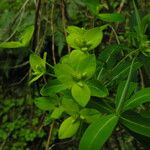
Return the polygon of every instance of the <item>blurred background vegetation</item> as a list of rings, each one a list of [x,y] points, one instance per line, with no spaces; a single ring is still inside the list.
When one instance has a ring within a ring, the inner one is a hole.
[[[100,12],[118,12],[123,14],[126,19],[124,23],[120,24],[111,23],[113,28],[117,34],[120,42],[125,44],[128,47],[136,47],[136,46],[130,37],[131,33],[131,29],[134,25],[135,16],[132,0],[51,0],[0,0],[0,42],[15,40],[19,40],[18,38],[25,28],[31,25],[34,25],[35,29],[31,42],[27,47],[15,49],[0,49],[0,150],[42,150],[46,147],[49,129],[48,125],[49,121],[37,107],[33,104],[33,98],[39,95],[39,91],[47,77],[41,78],[36,82],[29,86],[28,82],[30,78],[30,74],[29,55],[32,51],[39,55],[43,56],[43,52],[47,52],[47,61],[52,65],[59,61],[62,56],[70,51],[70,47],[67,46],[66,39],[67,34],[65,28],[69,25],[75,25],[80,27],[91,28],[95,26],[100,26],[106,23],[95,18],[92,12],[92,6],[99,4]],[[113,135],[113,137],[105,144],[104,149],[111,150],[123,150],[146,149],[135,139],[123,131]],[[111,29],[106,29],[102,44],[95,51],[98,55],[101,51],[101,50],[110,45],[116,43],[116,39]],[[53,149],[62,150],[71,150],[76,149],[77,142],[74,140],[61,142],[54,136],[54,141]],[[150,0],[136,0],[136,4],[141,16],[150,13]],[[150,73],[149,58],[146,58],[142,58],[145,62],[145,70],[146,74],[144,80],[144,82],[147,86],[150,85]],[[150,28],[148,28],[147,33],[148,35],[150,32]],[[59,125],[59,120],[56,125]],[[54,130],[54,135],[56,131]]]

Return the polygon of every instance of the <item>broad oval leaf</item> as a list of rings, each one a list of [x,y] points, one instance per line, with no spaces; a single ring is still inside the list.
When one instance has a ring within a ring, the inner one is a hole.
[[[42,87],[41,92],[40,90],[41,95],[45,96],[49,96],[59,92],[66,89],[67,87],[67,86],[59,81],[60,80],[54,79],[56,80],[49,80],[47,84]]]
[[[98,18],[104,21],[111,22],[123,22],[125,20],[124,16],[118,13],[100,13],[102,14],[98,14]]]
[[[69,26],[67,30],[69,34],[67,37],[67,42],[70,46],[74,48],[82,51],[86,51],[91,50],[97,47],[100,43],[103,37],[103,33],[102,31],[108,26],[97,27],[87,30],[85,30],[85,29],[73,26]]]
[[[142,135],[150,137],[150,122],[149,118],[144,118],[139,115],[140,114],[135,114],[133,113],[129,115],[123,115],[121,118],[121,123],[131,130]]]
[[[83,77],[84,75],[85,77],[85,79],[90,78],[92,77],[96,70],[96,59],[95,55],[91,54],[93,55],[89,55],[80,61],[80,63],[77,69],[77,71],[81,73]]]
[[[58,80],[62,83],[69,87],[71,87],[74,83],[74,79],[73,81],[72,75],[74,72],[74,70],[67,64],[56,64],[54,67],[55,74]]]
[[[79,111],[79,106],[73,99],[69,98],[63,97],[62,101],[62,105],[64,109],[64,110],[67,114],[72,115],[72,116],[77,114]]]
[[[101,115],[99,111],[95,109],[91,108],[85,108],[81,110],[80,113],[80,118],[85,120],[87,123],[91,123],[95,121],[96,120],[100,119]]]
[[[75,84],[74,84],[71,90],[72,95],[75,100],[76,100],[78,104],[84,107],[88,103],[90,99],[91,93],[89,87],[84,83],[80,82]]]
[[[78,49],[80,49],[80,47],[82,47],[83,40],[84,42],[83,36],[86,30],[85,29],[74,26],[69,26],[67,29],[67,31],[69,34],[66,39],[68,44],[69,45],[73,48]]]
[[[59,129],[58,133],[59,139],[64,139],[72,137],[77,131],[80,125],[80,121],[73,118],[74,117],[70,117],[66,119],[62,122],[62,123]]]
[[[141,90],[134,95],[128,100],[125,102],[123,110],[126,110],[124,111],[131,109],[132,109],[146,102],[150,102],[150,88],[145,88]]]
[[[88,50],[91,50],[97,47],[101,42],[103,37],[103,33],[101,27],[96,27],[91,29],[90,29],[85,32],[84,37],[85,40],[88,41],[89,44],[88,47],[89,45]]]
[[[40,98],[36,98],[34,101],[35,105],[42,110],[46,111],[50,111],[54,109],[56,104],[54,101],[54,97],[38,97]]]
[[[92,80],[88,82],[87,83],[88,87],[89,86],[91,92],[91,96],[100,97],[101,98],[102,97],[106,97],[108,95],[108,91],[106,87],[101,84],[98,80]]]
[[[117,123],[118,119],[118,117],[114,115],[106,115],[108,116],[104,116],[92,123],[86,130],[83,136],[80,141],[79,148],[79,150],[99,150],[109,137],[111,134]]]
[[[59,106],[61,107],[55,107],[55,108],[52,113],[51,116],[52,119],[59,119],[61,116],[64,110],[63,107]]]

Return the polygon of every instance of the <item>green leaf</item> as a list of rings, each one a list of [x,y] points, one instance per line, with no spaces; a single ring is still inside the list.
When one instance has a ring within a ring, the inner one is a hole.
[[[37,80],[41,77],[42,77],[44,73],[38,73],[37,75],[31,78],[28,84],[29,84],[29,85]]]
[[[16,41],[4,42],[0,43],[0,48],[19,48],[28,46],[29,43],[32,37],[34,30],[34,26],[28,26],[30,27],[26,28],[22,35],[20,37],[20,41]]]
[[[89,108],[85,108],[81,110],[80,113],[80,118],[86,120],[86,122],[91,123],[98,119],[100,119],[101,115],[99,111],[95,109]]]
[[[91,78],[95,72],[96,70],[96,58],[94,54],[90,54],[92,55],[89,55],[83,59],[81,61],[77,69],[78,72],[82,73],[82,77],[83,76],[86,78]]]
[[[18,48],[22,47],[22,43],[13,41],[9,41],[11,42],[4,42],[0,43],[0,48]]]
[[[134,0],[133,0],[133,4],[135,12],[136,21],[137,25],[137,31],[136,29],[137,35],[139,37],[136,37],[140,39],[139,40],[143,40],[140,38],[144,35],[141,34],[143,34],[142,29],[142,25],[140,16],[137,8]],[[139,41],[139,42],[140,42],[141,41]]]
[[[87,44],[90,44],[86,46],[88,46],[88,50],[91,50],[97,47],[101,42],[103,37],[103,33],[101,27],[97,27],[90,29],[85,32],[84,37],[84,38],[87,42]]]
[[[65,60],[66,63],[70,65],[73,69],[77,71],[79,66],[80,66],[84,59],[89,56],[89,55],[79,50],[73,50],[69,55],[68,59]],[[64,60],[63,61],[64,63]]]
[[[64,109],[64,110],[67,114],[72,115],[72,116],[77,114],[79,111],[79,106],[78,105],[73,99],[64,97],[62,100],[62,105]]]
[[[97,15],[99,11],[99,4],[100,6],[99,0],[82,0],[86,5],[91,12],[92,13],[95,15]]]
[[[97,27],[87,30],[85,30],[85,29],[73,26],[69,26],[67,30],[69,34],[67,37],[67,43],[73,48],[74,48],[78,50],[85,51],[91,50],[97,47],[100,43],[102,39],[103,35],[102,31],[108,26],[106,24],[105,26]]]
[[[131,109],[132,109],[146,102],[150,102],[150,88],[145,88],[143,89],[138,92],[125,102],[123,110],[126,110],[124,111]]]
[[[74,26],[69,26],[67,29],[67,31],[69,34],[66,39],[69,46],[73,47],[71,48],[80,49],[82,47],[84,39],[83,40],[83,36],[86,30],[85,29]]]
[[[88,106],[92,108],[96,109],[102,113],[104,113],[105,115],[105,113],[108,114],[115,112],[114,111],[113,106],[112,108],[110,104],[109,106],[108,100],[107,102],[105,99],[100,101],[98,100],[93,101],[95,100],[93,100],[89,102]]]
[[[91,96],[100,97],[101,98],[102,97],[106,97],[108,95],[108,91],[106,87],[101,84],[98,80],[91,80],[87,82],[88,87],[89,87],[91,92]]]
[[[62,122],[62,123],[59,129],[58,133],[59,139],[64,139],[72,137],[77,131],[80,125],[80,121],[73,118],[74,117],[70,117],[68,118]]]
[[[41,59],[40,56],[39,56],[35,54],[31,54],[29,60],[31,68],[33,71],[32,75],[35,77],[31,77],[33,78],[29,81],[29,84],[33,83],[35,81],[40,78],[40,77],[46,73],[46,60]]]
[[[74,84],[71,90],[73,98],[77,101],[77,103],[84,107],[89,102],[91,94],[89,87],[84,83],[80,82],[76,83],[78,84]]]
[[[34,25],[30,26],[27,28],[26,29],[23,33],[20,38],[21,41],[20,41],[23,45],[24,47],[28,45],[32,37],[34,30],[34,26],[32,26]]]
[[[104,116],[92,123],[86,130],[83,136],[80,141],[79,148],[79,150],[99,150],[109,137],[111,134],[117,123],[118,119],[118,117],[114,115],[106,115],[108,116]]]
[[[116,106],[117,106],[120,100],[122,93],[123,90],[125,86],[126,82],[127,81],[124,81],[120,82],[120,83],[118,87],[116,96],[115,101]],[[127,100],[131,95],[137,86],[137,84],[133,82],[129,82],[127,90],[125,97],[125,100]]]
[[[101,13],[100,15],[99,13],[97,17],[102,20],[108,22],[123,22],[125,20],[124,16],[120,15],[122,14],[116,13]]]
[[[49,80],[48,83],[47,83],[42,87],[41,92],[40,90],[41,95],[45,96],[49,96],[62,91],[66,89],[68,87],[59,81],[60,80],[55,79],[53,80]]]
[[[121,53],[121,51],[124,47],[124,45],[113,45],[106,47],[100,54],[98,58],[99,60],[103,62],[108,63],[113,55],[118,54],[120,51]]]
[[[73,81],[72,75],[74,72],[74,70],[67,64],[56,64],[54,67],[55,74],[58,80],[62,83],[69,87],[73,87],[72,86],[74,83],[74,79]]]
[[[55,107],[55,108],[52,113],[51,116],[52,119],[59,119],[61,116],[64,110],[63,107],[59,106],[61,107]]]
[[[55,43],[58,48],[58,55],[61,56],[62,51],[66,43],[65,37],[63,33],[59,31],[56,31],[55,36],[54,40],[55,38]]]
[[[117,95],[116,98],[117,96],[116,103],[115,102],[116,105],[116,111],[118,115],[122,110],[123,105],[125,100],[126,93],[127,93],[130,80],[131,77],[134,64],[134,62],[136,58],[135,57],[132,61],[131,65],[130,66],[128,76],[123,88],[120,89],[122,90],[118,89]]]
[[[130,64],[132,64],[127,62],[127,61],[123,61],[125,62],[122,62],[116,65],[113,70],[108,74],[112,76],[111,82],[112,81],[113,81],[119,78],[123,78],[124,79],[127,75],[129,71],[130,67]],[[137,61],[133,63],[133,68],[132,72],[136,71],[136,70],[142,66],[143,65],[139,62]]]
[[[121,123],[131,130],[142,135],[150,137],[150,120],[146,118],[141,117],[139,114],[135,114],[133,113],[129,115],[125,115],[121,117]]]
[[[150,120],[150,111],[143,111],[139,113],[141,114],[140,115],[144,118],[149,118]]]
[[[29,59],[30,65],[33,71],[38,74],[39,73],[43,73],[43,75],[46,71],[46,64],[45,60],[44,60],[41,58],[39,58],[41,57],[35,54],[30,54],[30,58]]]
[[[99,62],[101,63],[97,64],[97,67],[99,71],[97,78],[98,79],[100,79],[101,76],[101,79],[104,74],[105,76],[105,71],[104,67],[105,65],[110,63],[114,56],[120,52],[122,51],[120,50],[122,50],[124,46],[122,45],[113,45],[106,47],[100,54],[98,57],[98,62]]]
[[[40,98],[36,98],[34,101],[35,105],[42,110],[46,111],[50,111],[54,109],[56,104],[55,99],[55,97],[38,97]]]

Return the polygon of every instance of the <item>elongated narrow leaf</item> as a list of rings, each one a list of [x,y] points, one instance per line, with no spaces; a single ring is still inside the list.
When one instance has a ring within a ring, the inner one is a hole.
[[[28,84],[30,85],[31,84],[37,80],[44,75],[42,74],[44,73],[41,73],[37,74],[37,75],[32,77],[29,82]]]
[[[124,106],[124,110],[127,110],[132,109],[146,102],[150,102],[150,88],[146,88],[142,89],[142,90],[138,92],[128,100],[125,102]]]
[[[108,139],[117,123],[118,119],[118,117],[114,115],[107,115],[109,116],[104,116],[92,123],[86,130],[80,142],[79,146],[79,150],[100,150],[100,149],[102,146],[106,141]]]
[[[121,123],[131,130],[135,132],[143,135],[146,136],[150,137],[150,121],[148,117],[148,119],[146,118],[141,117],[139,114],[133,114],[133,113],[129,115],[125,115],[121,117]]]
[[[100,55],[98,57],[99,60],[106,63],[109,62],[109,61],[113,55],[118,54],[120,51],[121,53],[121,51],[124,47],[124,45],[112,45],[107,47],[100,53]]]
[[[111,22],[123,22],[125,20],[124,16],[118,13],[102,13],[98,15],[98,18],[104,21]]]
[[[31,39],[34,31],[34,26],[30,26],[27,28],[26,29],[23,33],[20,38],[21,40],[21,44],[22,42],[23,46],[27,46]]]
[[[25,30],[21,36],[19,41],[15,41],[5,42],[0,43],[0,48],[17,48],[26,47],[29,43],[32,37],[34,29],[34,26],[29,26],[29,27],[25,29]]]
[[[18,48],[22,47],[22,43],[13,41],[9,41],[11,42],[4,42],[0,43],[0,48]]]
[[[98,57],[98,61],[96,62],[98,62],[97,66],[98,70],[98,74],[97,79],[99,79],[103,77],[103,75],[105,79],[105,72],[106,74],[105,67],[104,67],[107,63],[107,65],[110,64],[112,65],[112,63],[110,63],[116,54],[117,54],[125,47],[122,45],[113,45],[106,47],[100,54]]]
[[[127,81],[124,81],[120,83],[117,90],[117,94],[115,100],[116,106],[117,106],[120,100],[122,93],[123,89],[124,89],[126,82]],[[129,82],[128,88],[126,93],[125,100],[127,100],[131,95],[137,86],[137,84],[133,82]]]
[[[108,91],[106,87],[101,84],[98,80],[92,80],[87,83],[87,84],[89,87],[91,91],[91,96],[102,97],[106,97],[108,95]]]
[[[119,78],[123,78],[123,80],[126,76],[127,77],[130,67],[130,64],[132,64],[126,61],[123,62],[118,65],[117,63],[117,67],[114,68],[110,73],[112,77],[112,81],[118,79]],[[142,66],[143,65],[139,62],[137,61],[133,63],[133,68],[132,72],[136,71],[136,70]]]
[[[73,98],[77,101],[77,103],[84,107],[88,103],[90,99],[91,93],[89,88],[86,84],[82,83],[79,82],[79,83],[73,85],[72,89],[71,90]]]
[[[68,87],[59,81],[60,80],[54,79],[56,80],[49,80],[47,84],[42,87],[41,92],[40,90],[41,95],[45,96],[49,96],[59,92],[66,89]]]
[[[78,120],[76,120],[72,117],[70,117],[68,118],[62,122],[61,126],[60,126],[58,134],[59,138],[60,139],[64,139],[72,137],[77,131],[80,125],[80,121]]]
[[[117,97],[116,102],[116,112],[119,114],[121,112],[125,99],[125,97],[127,93],[130,80],[132,73],[134,63],[135,59],[135,57],[132,61],[132,62],[129,69],[128,77],[125,83],[123,88],[121,88],[121,91],[119,88],[117,95],[118,93]]]
[[[98,101],[100,100],[93,101],[95,100],[93,100],[89,102],[89,106],[98,110],[102,113],[108,113],[109,114],[114,112],[114,108],[112,107],[110,106],[112,105],[108,104],[108,101],[104,100]]]
[[[142,33],[142,28],[141,19],[136,5],[134,0],[133,0],[133,4],[135,12],[136,21],[137,25],[137,29],[139,29],[135,32],[137,32],[138,38],[142,37],[143,31]],[[143,39],[138,39],[141,40]],[[139,42],[140,42],[140,41],[139,40]]]

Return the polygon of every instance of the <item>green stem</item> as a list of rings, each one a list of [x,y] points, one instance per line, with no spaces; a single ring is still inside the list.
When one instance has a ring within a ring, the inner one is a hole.
[[[53,66],[46,62],[46,66],[47,64],[50,68],[54,69],[54,66]]]

